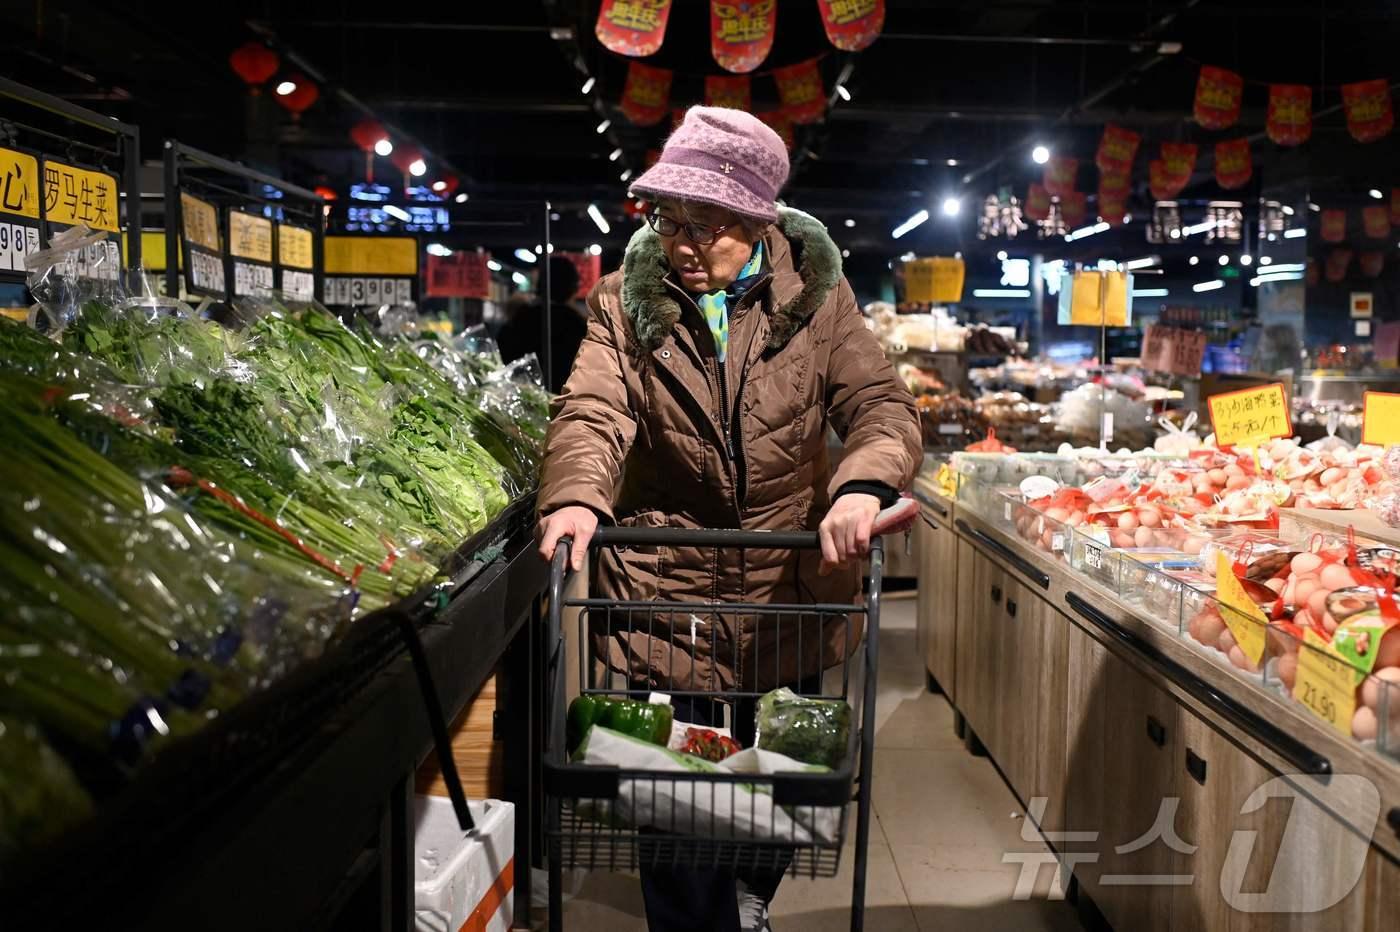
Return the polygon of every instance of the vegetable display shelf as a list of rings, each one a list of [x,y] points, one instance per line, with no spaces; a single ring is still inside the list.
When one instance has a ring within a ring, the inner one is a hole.
[[[412,803],[414,772],[435,744],[422,688],[403,633],[405,618],[418,636],[442,711],[449,721],[501,663],[506,760],[514,762],[512,796],[528,797],[533,726],[528,702],[510,702],[510,696],[525,695],[531,670],[528,620],[547,582],[548,568],[534,553],[532,494],[517,501],[454,553],[442,569],[450,580],[362,618],[339,644],[189,739],[173,745],[86,823],[0,880],[6,915],[21,927],[94,927],[219,930],[336,928],[342,910],[355,928],[408,929],[413,922]],[[517,829],[517,858],[529,863],[529,816]]]

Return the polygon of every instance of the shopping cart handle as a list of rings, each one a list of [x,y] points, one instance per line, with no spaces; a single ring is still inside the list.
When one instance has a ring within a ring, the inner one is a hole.
[[[736,529],[706,529],[600,526],[590,542],[590,547],[613,546],[661,546],[737,548],[744,549],[819,549],[820,543],[817,532],[786,532]]]

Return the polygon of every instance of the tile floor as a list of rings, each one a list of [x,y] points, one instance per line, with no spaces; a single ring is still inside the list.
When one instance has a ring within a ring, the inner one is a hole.
[[[926,692],[924,667],[916,646],[914,599],[888,599],[882,624],[873,807],[876,815],[869,846],[865,928],[874,932],[928,932],[932,930],[972,930],[976,932],[1080,930],[1072,905],[1049,896],[1053,870],[1042,866],[1030,898],[1016,899],[1021,863],[1003,861],[1003,854],[1040,855],[1048,851],[1032,828],[1029,840],[1021,835],[1025,824],[1021,807],[988,759],[971,757],[953,733],[953,713],[944,699]],[[821,932],[850,929],[851,858],[846,856],[835,879],[785,879],[773,904],[774,932]],[[589,875],[566,908],[565,928],[571,932],[646,932],[640,889],[635,877],[597,873]]]

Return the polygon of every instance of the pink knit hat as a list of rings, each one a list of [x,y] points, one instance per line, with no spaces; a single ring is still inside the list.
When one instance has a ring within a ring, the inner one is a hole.
[[[671,198],[718,205],[755,220],[777,222],[776,197],[788,177],[789,163],[786,147],[776,132],[756,117],[741,110],[698,106],[692,107],[665,144],[659,160],[630,187],[634,193],[650,199]]]

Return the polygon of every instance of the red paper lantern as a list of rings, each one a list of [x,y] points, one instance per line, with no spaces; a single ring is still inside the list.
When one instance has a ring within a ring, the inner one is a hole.
[[[319,97],[319,89],[309,78],[300,74],[295,74],[286,79],[295,85],[292,91],[287,94],[274,94],[275,98],[280,105],[291,113],[294,118],[299,118],[302,113],[316,102]]]
[[[1356,140],[1364,143],[1376,141],[1388,134],[1394,126],[1394,120],[1389,83],[1385,78],[1342,85],[1344,107],[1349,131]]]
[[[1125,175],[1131,170],[1141,139],[1139,134],[1109,123],[1105,128],[1095,159],[1097,167],[1106,174]]]
[[[802,124],[818,122],[824,116],[826,107],[825,92],[815,59],[791,66],[774,70],[773,75],[778,91],[781,104],[792,122]]]
[[[621,100],[620,108],[629,121],[638,126],[654,125],[664,118],[669,107],[669,99],[673,73],[669,70],[651,67],[637,62],[630,62]]]
[[[1078,170],[1078,159],[1064,156],[1053,156],[1045,166],[1042,184],[1051,196],[1065,197],[1075,190]]]
[[[1203,66],[1200,70],[1194,105],[1194,117],[1202,127],[1212,130],[1221,130],[1231,127],[1238,119],[1242,103],[1243,80],[1239,74],[1214,66]]]
[[[1024,207],[1024,212],[1026,216],[1039,221],[1048,219],[1051,205],[1050,194],[1043,185],[1032,183],[1029,187]]]
[[[1184,188],[1189,180],[1189,175],[1183,177],[1170,171],[1165,160],[1157,159],[1149,162],[1149,190],[1155,200],[1171,200],[1177,197]]]
[[[357,147],[368,153],[372,153],[379,141],[389,139],[388,133],[380,123],[372,119],[364,119],[351,128],[350,135]]]
[[[1385,263],[1385,254],[1380,251],[1367,251],[1360,254],[1359,264],[1362,274],[1370,278],[1378,278],[1383,271]]]
[[[1197,159],[1198,147],[1195,143],[1163,143],[1161,147],[1161,158],[1167,171],[1172,178],[1178,179],[1181,189],[1185,187],[1194,172]]]
[[[1364,233],[1368,238],[1379,239],[1389,238],[1391,226],[1389,209],[1385,206],[1377,205],[1364,207],[1362,211]]]
[[[264,83],[276,73],[280,63],[278,55],[261,43],[251,41],[235,49],[230,55],[229,62],[234,71],[249,87],[250,93],[256,96],[259,92],[258,86]]]
[[[1218,184],[1223,188],[1232,189],[1241,187],[1248,182],[1252,174],[1252,161],[1247,137],[1233,140],[1216,143],[1215,152],[1215,173]]]
[[[1331,249],[1326,259],[1325,276],[1327,281],[1331,283],[1339,283],[1345,279],[1353,255],[1352,250],[1343,248]]]
[[[1072,191],[1061,198],[1061,214],[1066,227],[1073,228],[1082,227],[1087,217],[1087,195],[1083,192]]]
[[[415,145],[405,144],[395,148],[390,157],[392,164],[403,174],[408,176],[411,172],[411,168],[414,163],[423,160],[423,155],[421,149]]]
[[[1269,138],[1278,145],[1295,146],[1307,141],[1312,132],[1312,91],[1310,87],[1301,85],[1277,85],[1270,85],[1270,95],[1266,123],[1266,131]]]
[[[1330,209],[1321,211],[1320,224],[1320,231],[1321,239],[1325,242],[1333,243],[1342,242],[1346,237],[1346,211],[1339,209]]]
[[[448,174],[434,182],[431,186],[432,191],[445,199],[450,197],[455,193],[459,186],[460,182],[456,175]]]

